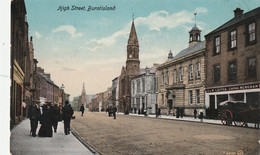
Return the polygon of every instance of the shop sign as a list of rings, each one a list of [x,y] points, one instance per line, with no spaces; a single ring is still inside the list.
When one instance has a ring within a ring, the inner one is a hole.
[[[231,91],[241,90],[254,89],[260,88],[260,83],[256,84],[251,84],[236,86],[227,87],[217,88],[206,89],[206,92],[209,93],[216,92]]]

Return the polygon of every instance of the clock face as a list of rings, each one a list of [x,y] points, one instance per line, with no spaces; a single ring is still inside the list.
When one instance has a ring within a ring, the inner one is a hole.
[[[132,55],[130,53],[129,58],[132,58]]]

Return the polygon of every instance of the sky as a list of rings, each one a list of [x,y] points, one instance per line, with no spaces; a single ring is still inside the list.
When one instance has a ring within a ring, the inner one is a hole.
[[[205,35],[223,24],[234,17],[233,9],[234,11],[238,6],[246,12],[260,6],[260,0],[119,0],[25,0],[27,12],[27,19],[29,26],[29,35],[33,37],[33,42],[35,58],[38,60],[38,66],[44,68],[45,73],[51,73],[51,79],[60,87],[63,83],[65,87],[65,92],[71,95],[70,99],[81,94],[83,83],[85,83],[85,89],[87,94],[94,94],[105,91],[112,85],[112,80],[120,75],[121,69],[125,64],[127,51],[126,49],[132,20],[134,20],[140,48],[139,56],[141,68],[150,67],[155,63],[161,64],[166,61],[170,49],[174,56],[183,49],[188,47],[189,32],[195,23],[194,13],[197,12],[196,20],[196,24],[201,31],[202,41]],[[116,8],[113,10],[95,10],[87,11],[90,6],[93,7],[106,6]],[[72,8],[74,6],[81,7],[85,7],[86,10],[70,10],[62,11],[57,9],[60,7],[68,7]]]

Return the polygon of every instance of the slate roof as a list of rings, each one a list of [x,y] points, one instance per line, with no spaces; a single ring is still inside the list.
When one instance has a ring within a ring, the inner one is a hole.
[[[204,36],[207,36],[214,33],[225,29],[231,26],[243,21],[252,17],[260,14],[260,7],[259,7],[255,9],[243,14],[236,17],[235,17],[227,22],[216,29],[212,31],[206,35]]]
[[[184,56],[195,52],[201,50],[205,48],[205,41],[205,40],[198,43],[192,47],[191,48],[187,48],[178,53],[173,59],[170,60],[174,60]]]

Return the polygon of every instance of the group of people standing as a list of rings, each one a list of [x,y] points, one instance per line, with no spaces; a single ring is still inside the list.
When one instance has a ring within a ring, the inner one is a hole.
[[[36,137],[36,132],[38,125],[39,121],[41,125],[38,134],[39,137],[51,137],[53,136],[53,132],[52,128],[53,128],[55,133],[57,132],[58,122],[64,120],[64,131],[65,135],[70,134],[70,122],[74,112],[68,101],[65,101],[65,105],[62,109],[61,113],[60,109],[57,104],[53,104],[53,105],[49,103],[43,105],[40,110],[40,108],[36,102],[35,102],[29,107],[28,116],[30,119],[30,123],[31,129],[30,133],[31,133],[33,137]]]
[[[111,115],[112,113],[115,120],[116,118],[116,114],[117,110],[116,106],[112,107],[108,107],[107,110],[109,118]]]

